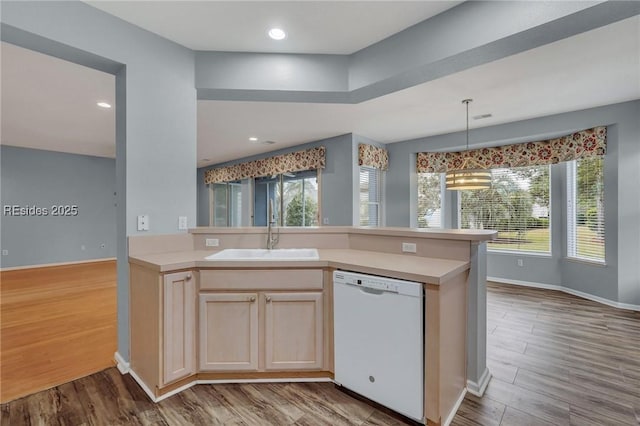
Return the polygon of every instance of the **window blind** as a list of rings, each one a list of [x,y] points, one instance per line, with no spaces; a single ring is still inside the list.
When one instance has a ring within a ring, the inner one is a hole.
[[[593,157],[567,162],[567,257],[600,262],[605,262],[604,196],[603,157]]]
[[[424,173],[418,173],[418,178],[417,189],[418,187],[417,202],[418,210],[417,219],[418,227],[423,228],[442,228],[442,177],[441,173]]]
[[[360,202],[359,215],[359,226],[380,226],[381,220],[380,208],[382,192],[381,171],[373,167],[361,166],[359,177],[359,198]]]
[[[476,229],[489,229],[498,231],[498,239],[488,243],[488,249],[505,251],[551,253],[550,236],[550,192],[549,165],[524,167],[492,169],[492,189],[477,191],[461,191],[460,212],[461,228]]]

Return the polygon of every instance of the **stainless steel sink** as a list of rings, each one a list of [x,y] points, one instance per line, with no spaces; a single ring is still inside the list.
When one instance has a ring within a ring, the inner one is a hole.
[[[205,260],[222,261],[228,261],[232,260],[245,261],[275,261],[316,260],[320,259],[316,248],[293,248],[291,249],[226,249],[206,257]]]

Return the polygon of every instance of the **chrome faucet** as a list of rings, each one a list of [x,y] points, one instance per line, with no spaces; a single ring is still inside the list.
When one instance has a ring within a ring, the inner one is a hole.
[[[276,236],[273,235],[273,228],[276,224],[275,218],[273,210],[273,200],[269,200],[269,210],[268,214],[269,218],[268,223],[267,248],[269,250],[273,249],[279,241],[279,228],[278,231],[278,235]]]

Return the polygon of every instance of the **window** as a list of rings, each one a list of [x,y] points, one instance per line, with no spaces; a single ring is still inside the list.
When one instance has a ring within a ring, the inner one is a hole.
[[[267,226],[268,222],[269,203],[273,204],[275,222],[279,226],[318,226],[318,175],[319,171],[315,170],[293,173],[288,173],[255,179],[255,203],[254,226]]]
[[[376,168],[361,166],[359,176],[359,226],[371,226],[375,227],[381,225],[381,209],[382,187],[382,172]]]
[[[242,216],[242,188],[240,182],[236,182],[220,183],[212,184],[212,203],[213,201],[211,222],[212,226],[227,227],[237,227],[241,226]]]
[[[461,191],[460,210],[460,228],[477,229],[490,229],[498,231],[498,239],[488,243],[488,250],[550,253],[550,192],[549,165],[492,170],[492,188],[487,190],[469,191]]]
[[[440,173],[418,173],[418,180],[417,184],[418,192],[417,202],[418,206],[418,227],[423,228],[442,228],[442,182]]]
[[[567,199],[568,203],[567,214],[567,257],[601,262],[605,261],[604,197],[603,157],[593,157],[567,162]]]

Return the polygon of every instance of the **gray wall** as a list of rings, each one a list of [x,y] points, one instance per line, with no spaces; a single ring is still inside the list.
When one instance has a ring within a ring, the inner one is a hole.
[[[637,185],[640,180],[640,127],[638,120],[640,113],[640,101],[629,102],[471,130],[470,137],[472,147],[494,146],[533,140],[541,140],[600,125],[608,126],[607,154],[605,158],[605,202],[606,266],[566,260],[566,193],[565,164],[552,165],[552,252],[550,256],[488,253],[488,275],[499,278],[545,284],[559,285],[621,303],[640,305],[640,270],[638,258],[640,251],[640,201]],[[386,183],[387,224],[394,226],[415,226],[415,153],[423,151],[441,151],[463,149],[464,133],[459,132],[386,145],[390,153],[390,166]],[[453,190],[445,199],[446,213],[454,225],[457,199]],[[523,258],[524,266],[519,268],[515,263],[518,258]]]
[[[350,133],[301,145],[278,150],[198,169],[197,191],[198,195],[198,226],[208,226],[209,204],[209,193],[204,182],[204,171],[211,168],[220,167],[310,148],[320,146],[326,146],[326,168],[322,170],[322,190],[321,194],[322,210],[322,219],[327,218],[330,225],[351,225],[353,210],[353,170],[357,165],[357,151],[354,159],[354,138]]]
[[[3,207],[1,245],[3,250],[8,250],[8,254],[0,258],[2,267],[33,265],[116,257],[115,159],[112,159],[14,147],[2,145],[1,149],[1,203]],[[78,205],[78,216],[12,216],[4,214],[4,208],[9,205],[32,206],[51,209],[52,205]]]
[[[280,54],[274,54],[198,51],[196,55],[196,87],[204,89],[233,89],[245,91],[258,90],[335,92],[347,90],[348,57],[343,55]]]
[[[46,1],[42,2],[2,1],[2,40],[90,67],[97,67],[116,74],[116,186],[118,195],[117,219],[118,299],[118,351],[125,361],[129,359],[129,297],[127,235],[136,235],[136,216],[147,213],[150,218],[150,230],[147,234],[176,233],[178,216],[187,216],[191,227],[196,221],[196,102],[194,52],[79,1]]]

